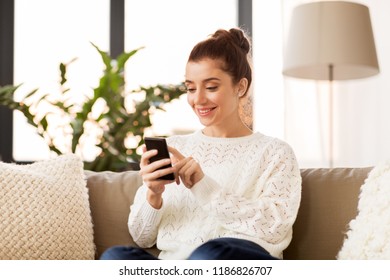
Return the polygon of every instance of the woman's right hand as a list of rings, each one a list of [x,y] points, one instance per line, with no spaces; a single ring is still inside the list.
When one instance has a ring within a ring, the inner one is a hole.
[[[151,206],[157,209],[161,208],[162,204],[162,194],[165,190],[165,185],[174,182],[170,180],[160,180],[157,178],[171,173],[175,171],[173,167],[161,169],[157,169],[171,163],[171,159],[164,159],[160,160],[150,163],[150,158],[157,154],[157,150],[153,150],[147,151],[145,146],[142,146],[143,152],[141,157],[140,164],[140,175],[141,175],[145,185],[148,187],[147,198],[148,201]]]

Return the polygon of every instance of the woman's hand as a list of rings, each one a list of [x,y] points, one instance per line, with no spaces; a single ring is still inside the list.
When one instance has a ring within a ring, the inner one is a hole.
[[[179,151],[172,147],[168,147],[169,152],[172,154],[173,158],[175,174],[176,174],[176,180],[178,184],[182,181],[187,188],[191,188],[205,176],[199,164],[191,157],[184,157]]]
[[[165,185],[174,182],[169,180],[162,180],[158,179],[159,177],[175,172],[173,167],[161,169],[157,169],[171,163],[171,159],[164,159],[160,160],[150,163],[150,158],[157,154],[157,150],[153,150],[147,151],[145,146],[142,146],[143,152],[140,162],[140,174],[146,186],[148,187],[147,198],[148,201],[151,206],[157,209],[161,208],[162,204],[162,194],[165,190]]]

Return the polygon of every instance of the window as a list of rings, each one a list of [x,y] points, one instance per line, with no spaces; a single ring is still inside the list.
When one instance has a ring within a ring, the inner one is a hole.
[[[58,93],[59,81],[59,64],[77,58],[69,72],[69,86],[79,94],[87,94],[98,80],[101,70],[100,58],[90,42],[94,43],[103,49],[108,49],[109,27],[109,0],[59,0],[55,1],[45,0],[15,0],[15,27],[14,80],[15,84],[23,83],[16,99],[20,98],[37,87],[43,93]],[[35,129],[27,124],[23,115],[19,112],[14,112],[13,158],[17,161],[30,161],[48,158],[50,153],[44,140],[36,134]],[[64,141],[60,137],[57,141]]]

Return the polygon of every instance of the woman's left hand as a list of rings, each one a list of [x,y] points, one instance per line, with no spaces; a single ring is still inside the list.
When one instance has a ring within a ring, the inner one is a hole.
[[[203,178],[204,174],[202,170],[200,165],[191,157],[184,157],[179,151],[174,148],[169,146],[168,148],[173,157],[173,165],[175,172],[178,184],[182,181],[187,188],[191,188]]]

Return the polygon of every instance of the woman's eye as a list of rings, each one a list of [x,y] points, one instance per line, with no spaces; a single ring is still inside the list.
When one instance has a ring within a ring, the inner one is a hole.
[[[205,88],[210,91],[214,91],[217,90],[218,87],[216,86],[213,86]]]
[[[194,93],[196,90],[197,89],[191,88],[187,88],[187,92],[192,93]]]

